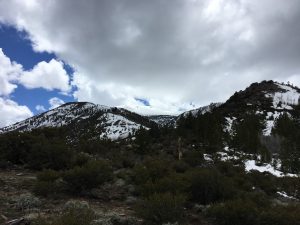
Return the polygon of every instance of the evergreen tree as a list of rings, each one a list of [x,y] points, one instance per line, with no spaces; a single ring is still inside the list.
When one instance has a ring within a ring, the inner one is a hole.
[[[245,152],[250,153],[256,153],[263,152],[266,150],[262,150],[262,146],[259,138],[262,132],[262,128],[263,126],[258,116],[251,114],[252,115],[247,115],[244,119],[240,121],[235,123],[233,126],[234,135],[231,143],[232,147],[236,150]]]
[[[281,169],[286,172],[296,173],[300,173],[300,127],[298,122],[292,117],[287,114],[283,114],[283,115],[279,117],[276,121],[275,126],[273,130],[273,134],[276,134],[282,137],[283,140],[281,144],[281,147],[279,156],[281,160]]]

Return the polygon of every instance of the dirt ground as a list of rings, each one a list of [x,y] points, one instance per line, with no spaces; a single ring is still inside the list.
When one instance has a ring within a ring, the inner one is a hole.
[[[48,199],[37,197],[32,194],[32,190],[36,179],[36,172],[22,169],[16,169],[6,170],[0,169],[0,224],[2,224],[13,219],[24,217],[31,217],[46,216],[59,213],[67,201],[74,200],[86,201],[95,212],[107,214],[113,213],[122,216],[127,216],[132,214],[133,210],[122,201],[101,201],[97,199],[87,198],[77,198],[66,196],[64,196],[58,199]],[[29,205],[27,208],[26,202],[22,196],[30,196],[34,199],[38,199],[38,204],[33,206]]]

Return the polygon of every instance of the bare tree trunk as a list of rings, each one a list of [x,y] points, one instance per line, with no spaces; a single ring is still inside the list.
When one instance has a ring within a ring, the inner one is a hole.
[[[179,160],[183,159],[182,158],[183,152],[182,154],[181,143],[181,137],[179,137],[178,140],[177,145],[178,159]]]

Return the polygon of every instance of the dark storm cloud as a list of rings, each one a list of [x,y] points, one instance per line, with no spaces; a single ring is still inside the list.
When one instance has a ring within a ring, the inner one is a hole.
[[[205,0],[151,0],[91,0],[87,1],[71,0],[37,1],[8,1],[0,0],[0,21],[11,24],[27,31],[37,51],[50,51],[56,54],[75,68],[74,83],[79,89],[75,94],[79,100],[86,100],[104,104],[121,105],[147,113],[160,112],[176,113],[180,107],[190,108],[190,103],[206,104],[212,101],[222,101],[235,91],[244,87],[252,82],[266,79],[291,80],[300,86],[300,69],[298,65],[300,58],[300,24],[300,2],[296,0],[282,1],[260,0],[226,0]],[[139,105],[135,98],[148,99],[150,106]]]

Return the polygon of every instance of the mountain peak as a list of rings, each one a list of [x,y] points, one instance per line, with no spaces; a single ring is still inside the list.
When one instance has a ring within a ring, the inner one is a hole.
[[[103,139],[112,139],[110,140],[122,139],[134,134],[139,129],[143,127],[147,129],[155,124],[148,119],[137,114],[121,108],[111,107],[95,104],[88,102],[70,102],[60,106],[12,125],[0,129],[0,133],[4,133],[12,131],[20,131],[22,132],[45,127],[69,127],[70,132],[77,137],[89,132],[93,137],[97,137]]]

